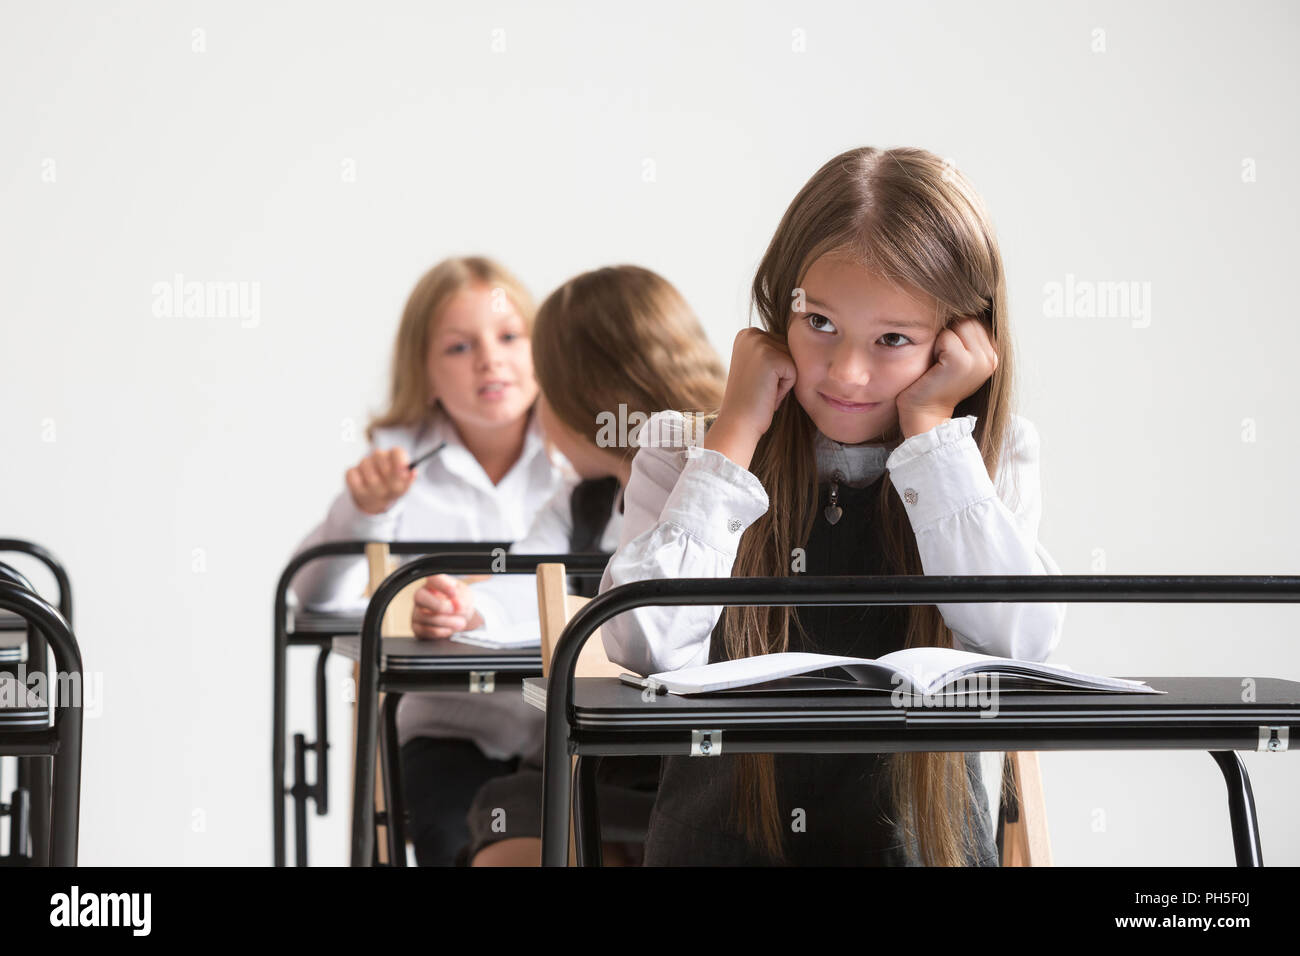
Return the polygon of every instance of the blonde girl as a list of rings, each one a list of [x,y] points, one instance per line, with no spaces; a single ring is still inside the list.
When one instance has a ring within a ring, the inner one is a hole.
[[[331,540],[513,541],[525,535],[539,509],[567,479],[568,465],[544,443],[535,409],[538,390],[533,370],[530,340],[535,307],[525,287],[499,264],[482,256],[445,259],[422,276],[408,298],[394,345],[389,405],[366,429],[372,450],[344,475],[344,485],[323,521],[298,550]],[[397,718],[406,779],[438,781],[438,785],[408,794],[417,857],[422,864],[450,864],[464,837],[464,814],[470,799],[485,778],[512,770],[532,739],[519,725],[528,708],[511,695],[417,694],[403,696]],[[325,608],[356,607],[367,584],[366,563],[361,558],[321,560],[307,566],[294,582],[300,604]],[[438,448],[439,452],[412,471],[408,463]]]

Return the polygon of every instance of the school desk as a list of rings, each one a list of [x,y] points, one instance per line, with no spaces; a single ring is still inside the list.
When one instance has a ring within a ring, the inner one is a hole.
[[[356,651],[359,664],[351,865],[368,866],[375,863],[375,806],[374,767],[381,718],[385,729],[383,737],[390,751],[396,746],[395,713],[400,693],[457,690],[469,693],[520,693],[522,680],[542,673],[540,650],[494,650],[451,642],[379,637],[387,605],[411,582],[433,574],[534,573],[539,563],[564,563],[570,577],[600,577],[611,555],[604,553],[561,555],[508,554],[503,563],[488,555],[467,552],[462,548],[460,553],[431,554],[399,567],[382,582],[369,601]],[[399,811],[385,814],[390,865],[405,865],[404,822]],[[392,751],[383,759],[386,769],[384,785],[385,806],[390,809],[401,805],[400,762]],[[377,704],[381,691],[385,694],[383,714],[378,713]]]
[[[574,678],[574,668],[582,645],[603,622],[632,608],[662,605],[838,605],[994,602],[1293,603],[1300,600],[1300,576],[1122,576],[1042,575],[930,576],[925,575],[651,580],[620,586],[598,596],[571,618],[556,649],[549,682],[536,677],[525,682],[525,698],[546,711],[546,734],[543,776],[543,864],[567,865],[571,809],[581,863],[599,865],[598,814],[592,795],[599,756],[623,754],[668,754],[801,753],[1202,749],[1210,752],[1224,774],[1237,865],[1262,865],[1259,833],[1248,775],[1236,750],[1286,752],[1290,734],[1300,728],[1300,683],[1260,675],[1142,678],[1166,695],[1002,693],[996,717],[980,717],[977,708],[894,707],[889,696],[847,692],[802,695],[749,693],[738,697],[649,695],[614,678]],[[579,764],[571,778],[571,756]]]
[[[46,686],[55,690],[64,685],[74,690],[71,699],[59,700],[47,689],[49,700],[41,707],[20,706],[0,709],[0,755],[20,757],[50,771],[43,776],[48,784],[43,794],[35,787],[30,788],[31,862],[38,865],[46,862],[58,866],[75,866],[77,861],[83,707],[80,690],[84,686],[81,657],[75,636],[63,615],[29,588],[7,580],[0,582],[0,609],[21,616],[29,634],[29,647],[38,643],[52,651],[56,674],[67,677]],[[52,768],[45,758],[52,758]]]
[[[326,666],[335,636],[359,635],[363,618],[358,615],[324,613],[307,608],[289,608],[289,594],[293,578],[309,562],[331,557],[354,557],[361,561],[369,542],[361,539],[329,542],[309,548],[294,556],[282,571],[276,589],[274,608],[273,716],[272,725],[273,744],[272,765],[274,865],[286,865],[286,838],[285,797],[294,800],[296,833],[295,860],[298,866],[307,866],[306,802],[313,799],[317,816],[328,813],[328,739]],[[316,738],[309,744],[303,734],[294,734],[294,781],[291,787],[285,787],[286,756],[287,658],[289,647],[315,647],[318,651],[315,672]],[[402,541],[387,543],[388,552],[399,555],[416,555],[447,551],[491,553],[495,549],[507,550],[511,542],[463,542]],[[306,776],[306,754],[314,751],[316,778],[309,783]]]
[[[49,761],[37,758],[18,757],[17,787],[27,791],[30,799],[30,826],[34,865],[43,865],[49,862],[51,791],[53,769]],[[18,663],[25,660],[28,676],[44,668],[47,658],[46,640],[38,631],[28,635],[26,621],[19,615],[6,611],[0,613],[0,662]],[[0,554],[25,554],[43,564],[55,580],[57,595],[55,606],[70,630],[73,624],[73,598],[69,576],[63,565],[52,552],[40,545],[24,539],[0,538]],[[24,584],[36,593],[28,581],[20,576],[14,583]]]

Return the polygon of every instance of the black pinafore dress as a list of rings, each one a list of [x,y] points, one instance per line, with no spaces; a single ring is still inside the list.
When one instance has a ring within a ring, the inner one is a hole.
[[[776,754],[773,758],[786,864],[799,866],[834,865],[920,866],[916,844],[905,841],[900,828],[886,817],[888,785],[881,754]],[[715,757],[663,756],[659,786],[646,839],[644,865],[770,866],[779,861],[749,843],[730,821],[736,756],[727,756]],[[881,476],[863,488],[838,485],[842,518],[832,526],[822,514],[829,501],[829,482],[821,485],[817,519],[806,546],[806,575],[885,574],[875,516]],[[791,622],[789,650],[875,658],[904,647],[907,606],[901,605],[797,607],[807,638]],[[977,829],[966,853],[969,865],[998,865],[998,853],[988,825],[988,802],[981,780],[978,753],[969,753],[966,762],[975,800]],[[711,636],[710,663],[725,659],[720,619]]]

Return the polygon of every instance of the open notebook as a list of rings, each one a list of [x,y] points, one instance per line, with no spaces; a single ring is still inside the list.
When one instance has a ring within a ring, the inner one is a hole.
[[[904,649],[873,659],[797,652],[775,653],[658,673],[645,679],[644,686],[659,686],[669,693],[684,695],[738,691],[803,693],[834,690],[905,693],[930,696],[950,690],[969,690],[973,682],[996,677],[999,690],[1141,693],[1164,693],[1140,681],[1079,673],[1065,666],[996,657],[949,648],[920,647]],[[846,676],[807,676],[815,672],[837,669]]]
[[[534,619],[513,625],[495,628],[485,628],[460,632],[452,635],[450,640],[457,642],[495,649],[541,648],[539,620]]]
[[[328,605],[314,605],[304,609],[293,609],[288,630],[304,633],[318,633],[334,635],[351,635],[360,633],[369,598],[362,598],[349,602],[338,602]],[[540,622],[534,618],[507,627],[487,628],[459,632],[451,636],[451,641],[500,650],[540,648]],[[359,645],[355,642],[336,642],[337,647],[345,650]]]

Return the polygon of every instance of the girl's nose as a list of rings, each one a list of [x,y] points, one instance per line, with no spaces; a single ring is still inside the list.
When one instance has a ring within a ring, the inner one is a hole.
[[[841,348],[834,352],[827,370],[828,378],[837,383],[845,386],[858,387],[866,385],[871,379],[870,361],[859,349]]]
[[[477,364],[482,368],[490,368],[503,362],[504,348],[493,338],[481,339],[476,350]]]

